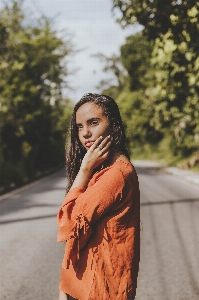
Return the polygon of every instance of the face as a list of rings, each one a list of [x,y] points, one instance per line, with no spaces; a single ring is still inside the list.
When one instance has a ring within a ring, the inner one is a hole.
[[[91,102],[88,102],[79,107],[79,108],[76,113],[76,125],[78,129],[78,136],[81,143],[86,150],[88,150],[93,144],[97,138],[101,136],[104,138],[109,135],[111,134],[112,130],[108,119],[105,115],[102,108],[99,106]]]

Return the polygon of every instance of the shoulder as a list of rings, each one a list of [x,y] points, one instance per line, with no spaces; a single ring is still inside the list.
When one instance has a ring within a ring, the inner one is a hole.
[[[113,161],[110,167],[116,170],[117,169],[123,174],[125,178],[129,176],[129,175],[136,174],[135,168],[129,160],[123,153],[115,152],[114,156],[113,157]]]
[[[115,166],[113,167],[119,171],[122,175],[123,176],[125,185],[127,184],[128,186],[131,185],[138,185],[138,176],[136,171],[134,167],[130,161],[118,161],[114,164]]]
[[[131,175],[135,173],[136,173],[135,169],[131,162],[127,160],[126,161],[124,160],[119,160],[115,162],[112,167],[115,169],[119,170],[125,177],[129,175]]]
[[[132,174],[136,174],[135,168],[133,166],[130,161],[117,160],[119,161],[115,161],[114,163],[98,172],[93,176],[92,181],[96,182],[97,181],[99,180],[104,181],[112,181],[118,184],[118,181],[122,181],[124,182],[130,177],[135,176]]]

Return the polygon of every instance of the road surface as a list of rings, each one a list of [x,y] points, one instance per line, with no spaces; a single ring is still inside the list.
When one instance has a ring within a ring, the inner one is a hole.
[[[141,259],[137,293],[136,300],[199,300],[199,186],[187,182],[169,175],[145,169],[138,169],[141,193],[141,219],[142,223],[141,242]]]
[[[0,296],[0,300],[53,300],[58,298],[58,293],[59,277],[64,250],[63,248],[64,244],[56,242],[57,227],[56,220],[56,215],[65,194],[66,179],[63,170],[46,178],[39,183],[9,197],[0,201]]]
[[[142,223],[141,238],[141,259],[136,300],[199,300],[199,186],[187,182],[167,174],[143,168],[137,168],[140,183],[141,195],[141,219]],[[34,185],[15,193],[0,201],[0,300],[17,300],[57,300],[59,276],[64,249],[63,243],[56,243],[57,226],[56,221],[56,215],[65,194],[66,181],[64,171],[60,171]]]

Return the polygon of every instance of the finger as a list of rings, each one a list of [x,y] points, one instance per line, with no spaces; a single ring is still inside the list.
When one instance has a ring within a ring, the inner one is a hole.
[[[110,150],[112,142],[112,140],[110,141],[108,141],[105,146],[100,149],[101,153],[101,155],[103,155]]]
[[[98,137],[92,146],[91,146],[93,149],[98,148],[101,143],[103,139],[103,138],[101,135],[99,138]]]
[[[111,152],[111,149],[110,148],[108,149],[103,153],[101,153],[100,157],[102,158],[100,159],[106,160]]]
[[[107,144],[108,146],[111,142],[112,144],[113,139],[110,135],[108,136],[103,140],[99,146],[101,146],[101,148],[105,148]]]
[[[102,149],[104,153],[104,149],[106,151],[110,146],[110,144],[108,143],[112,142],[113,138],[110,135],[108,136],[107,137],[103,139],[103,137],[101,136],[96,140],[90,149],[92,148],[94,150],[102,151]],[[108,148],[106,147],[107,145],[108,147]]]

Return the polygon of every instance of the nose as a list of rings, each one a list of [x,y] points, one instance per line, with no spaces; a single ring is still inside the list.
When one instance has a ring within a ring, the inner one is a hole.
[[[82,130],[82,134],[84,138],[88,138],[91,137],[92,134],[89,129],[88,126],[84,126]]]

